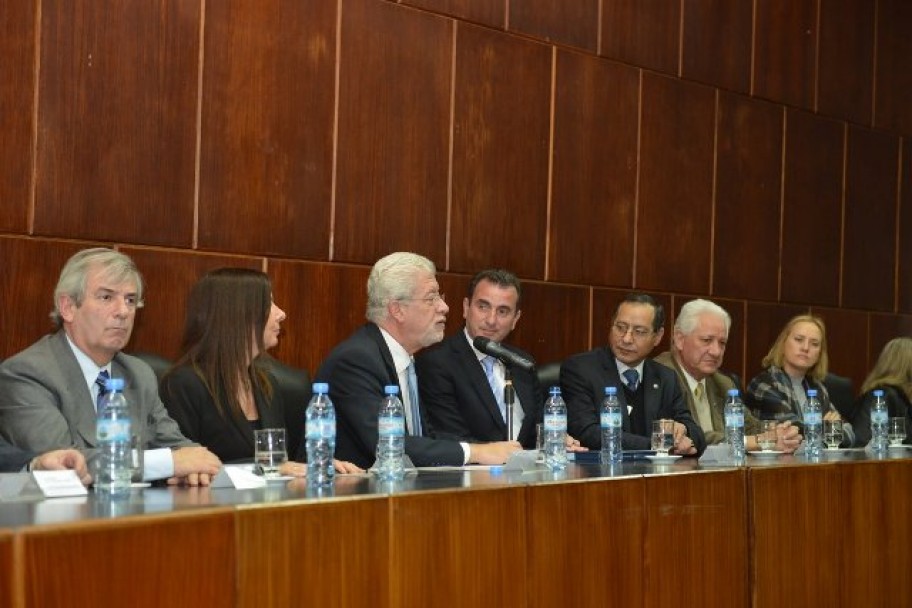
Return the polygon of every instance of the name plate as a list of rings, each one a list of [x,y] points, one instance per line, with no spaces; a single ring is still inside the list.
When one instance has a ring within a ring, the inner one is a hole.
[[[267,481],[265,478],[254,473],[252,465],[224,465],[212,481],[209,487],[218,488],[251,489],[266,487]]]
[[[36,471],[29,473],[0,474],[0,500],[30,500],[74,496],[84,496],[88,493],[75,472],[71,470],[60,470],[56,471]]]

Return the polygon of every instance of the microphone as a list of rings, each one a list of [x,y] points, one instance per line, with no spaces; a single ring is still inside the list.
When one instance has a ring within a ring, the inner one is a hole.
[[[484,353],[495,357],[502,361],[505,365],[518,367],[531,372],[535,367],[534,361],[528,359],[506,348],[501,344],[497,342],[481,336],[474,337],[473,344],[475,348]]]

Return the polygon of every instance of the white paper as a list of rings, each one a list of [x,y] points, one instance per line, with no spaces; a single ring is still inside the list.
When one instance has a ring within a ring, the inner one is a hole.
[[[251,465],[224,465],[210,485],[213,488],[219,488],[232,487],[236,489],[248,489],[261,488],[266,486],[266,479],[254,473],[252,469]]]
[[[87,495],[87,489],[81,482],[75,471],[71,470],[53,470],[51,471],[33,471],[32,474],[36,482],[46,498],[69,496]]]

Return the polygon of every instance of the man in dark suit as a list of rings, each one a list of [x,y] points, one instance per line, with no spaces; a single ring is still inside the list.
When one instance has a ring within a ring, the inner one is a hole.
[[[619,387],[618,396],[621,403],[623,432],[622,441],[624,449],[649,449],[652,421],[662,419],[674,420],[674,453],[681,455],[697,455],[703,452],[706,445],[703,432],[690,415],[673,371],[647,358],[650,353],[661,340],[664,329],[664,309],[651,296],[644,294],[629,294],[618,306],[613,316],[608,347],[600,347],[567,359],[561,367],[562,392],[568,406],[568,432],[579,439],[583,446],[593,449],[601,448],[599,409],[606,386]]]
[[[469,441],[500,441],[508,439],[503,387],[506,379],[506,366],[498,360],[475,349],[471,341],[480,336],[502,343],[516,326],[521,314],[521,283],[515,275],[505,270],[487,269],[473,276],[463,302],[464,330],[446,339],[440,345],[424,350],[416,359],[421,398],[429,423],[437,437]],[[513,411],[514,436],[524,448],[534,448],[536,440],[535,424],[541,421],[544,395],[535,373],[514,366],[510,371],[516,396]],[[513,347],[503,345],[529,360],[529,355]]]
[[[385,385],[398,385],[405,409],[406,419],[405,452],[416,466],[462,465],[467,463],[500,464],[521,447],[515,442],[471,443],[445,439],[434,439],[423,406],[419,405],[419,391],[413,359],[415,352],[442,340],[448,308],[435,277],[435,267],[431,261],[418,254],[399,252],[384,257],[375,264],[368,279],[367,323],[346,340],[335,347],[316,374],[317,381],[328,382],[337,417],[336,458],[367,468],[374,462],[378,437],[377,416]]]
[[[0,472],[8,473],[24,471],[55,470],[73,469],[84,485],[90,483],[91,477],[88,473],[85,459],[81,453],[72,449],[51,451],[37,456],[32,453],[13,446],[0,437]]]

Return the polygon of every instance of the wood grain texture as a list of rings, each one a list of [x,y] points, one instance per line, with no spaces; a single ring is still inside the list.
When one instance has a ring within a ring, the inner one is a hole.
[[[552,280],[599,285],[632,285],[638,146],[639,71],[629,67],[574,52],[558,51],[555,98],[553,175],[548,258],[548,279]]]
[[[588,346],[589,318],[590,314],[589,297],[590,289],[581,287],[526,281],[523,285],[522,317],[511,337],[512,342],[531,353],[538,362],[560,361],[572,354],[586,350]]]
[[[900,187],[901,195],[898,222],[898,250],[898,279],[897,284],[898,294],[898,312],[912,313],[912,139],[902,139],[900,171]]]
[[[842,124],[799,111],[788,111],[786,119],[786,147],[784,173],[784,210],[781,253],[781,301],[838,306],[842,216],[842,190],[844,131]]]
[[[452,213],[450,223],[450,262],[448,270],[472,273],[485,266],[503,266],[524,277],[543,278],[548,185],[549,118],[552,61],[550,48],[540,44],[473,26],[460,26],[457,33],[452,188]]]
[[[648,594],[644,541],[647,525],[644,504],[644,482],[639,478],[607,480],[603,479],[564,484],[540,484],[528,488],[528,579],[529,607],[570,606],[622,606],[633,608],[644,606],[644,595]]]
[[[842,376],[847,376],[851,378],[855,387],[859,389],[874,362],[867,359],[868,327],[868,314],[859,311],[813,307],[811,312],[824,320],[826,330],[829,371]]]
[[[374,0],[346,0],[342,11],[337,155],[336,210],[333,260],[371,264],[387,253],[402,249],[422,253],[441,265],[445,263],[448,191],[449,136],[452,60],[452,25],[441,17]]]
[[[454,17],[460,20],[464,20],[502,29],[506,27],[506,0],[398,0],[404,5],[414,6]]]
[[[875,111],[874,125],[879,128],[888,130],[906,136],[912,136],[912,72],[909,68],[909,58],[912,54],[912,38],[908,34],[912,27],[912,4],[904,0],[879,0],[877,4],[877,27]]]
[[[671,74],[678,74],[679,63],[681,0],[654,0],[648,3],[637,0],[602,0],[602,37],[600,55],[638,66]]]
[[[27,231],[28,212],[31,205],[30,188],[32,182],[33,134],[36,119],[34,109],[36,49],[35,40],[36,2],[6,2],[0,14],[0,66],[0,131],[3,135],[3,144],[0,148],[0,164],[4,169],[0,174],[0,230],[23,233]]]
[[[144,295],[145,307],[137,313],[132,337],[128,348],[128,352],[149,352],[174,360],[182,354],[180,349],[186,316],[186,304],[192,287],[206,272],[225,267],[238,267],[263,270],[263,258],[208,254],[193,252],[131,247],[121,247],[121,251],[132,258],[143,277],[145,288]]]
[[[573,2],[567,2],[563,0],[525,0],[509,3],[509,30],[528,35],[556,44],[572,46],[594,53],[598,52],[599,16],[599,8],[600,0],[577,0]]]
[[[813,110],[815,101],[816,65],[816,50],[818,35],[817,18],[818,0],[756,0],[755,9],[754,69],[752,94],[784,104]]]
[[[863,125],[871,125],[874,90],[875,13],[877,3],[866,0],[820,0],[820,25],[818,87],[818,100],[817,109],[820,113],[845,119]]]
[[[894,310],[896,266],[894,256],[898,246],[896,228],[899,179],[898,169],[899,139],[892,135],[855,126],[848,126],[845,190],[845,229],[842,268],[842,307],[890,312]]]
[[[668,590],[673,589],[678,602],[685,604],[724,608],[749,607],[748,554],[749,533],[746,508],[747,492],[745,469],[705,474],[646,476],[645,481],[645,537],[643,557],[647,575],[644,581],[644,608],[668,606]],[[711,550],[711,565],[705,563]],[[669,562],[677,563],[679,567],[671,567]]]
[[[682,77],[699,81],[732,91],[746,94],[750,90],[752,29],[753,23],[753,0],[684,0],[683,7]]]
[[[436,598],[452,606],[474,606],[483,605],[517,607],[527,605],[525,585],[516,583],[528,580],[526,563],[523,557],[528,554],[527,528],[525,522],[524,487],[512,487],[461,492],[435,492],[392,495],[389,529],[390,606],[417,606],[425,604],[429,598]]]
[[[716,178],[712,293],[724,296],[774,301],[778,298],[780,212],[782,169],[782,135],[783,109],[775,105],[724,92],[719,94],[719,109],[717,119],[717,135]]]
[[[905,336],[912,336],[912,315],[877,314],[871,312],[869,319],[868,359],[873,366],[887,342],[896,337]]]
[[[705,293],[709,291],[711,254],[713,157],[715,120],[715,94],[710,88],[654,74],[643,73],[641,154],[636,249],[636,287],[649,290],[676,291],[688,293]]]
[[[202,117],[199,208],[199,247],[209,249],[321,259],[329,259],[337,1],[291,2],[287,0],[268,0],[255,3],[231,0],[206,4]]]
[[[17,573],[14,569],[15,559],[15,554],[14,537],[12,531],[0,531],[0,604],[13,608],[21,608],[21,590],[18,586]]]
[[[35,217],[36,234],[103,240],[188,247],[192,241],[195,167],[197,88],[199,53],[200,3],[175,0],[141,0],[127,3],[83,1],[43,1],[41,11],[40,88]]]
[[[130,606],[190,606],[233,607],[236,593],[234,514],[232,509],[227,509],[172,516],[149,516],[87,522],[77,526],[46,526],[22,531],[22,558],[25,571],[47,573],[52,564],[54,576],[27,576],[23,587],[27,606],[33,607],[70,605],[75,597],[87,605],[109,605],[113,598],[129,598]],[[99,564],[104,564],[105,576],[99,576]]]
[[[370,598],[370,605],[381,607],[398,605],[389,601],[389,578],[383,570],[388,560],[390,538],[388,498],[376,496],[362,500],[306,502],[278,505],[259,505],[239,510],[237,514],[237,560],[238,606],[243,608],[302,605],[340,607],[361,605]]]

